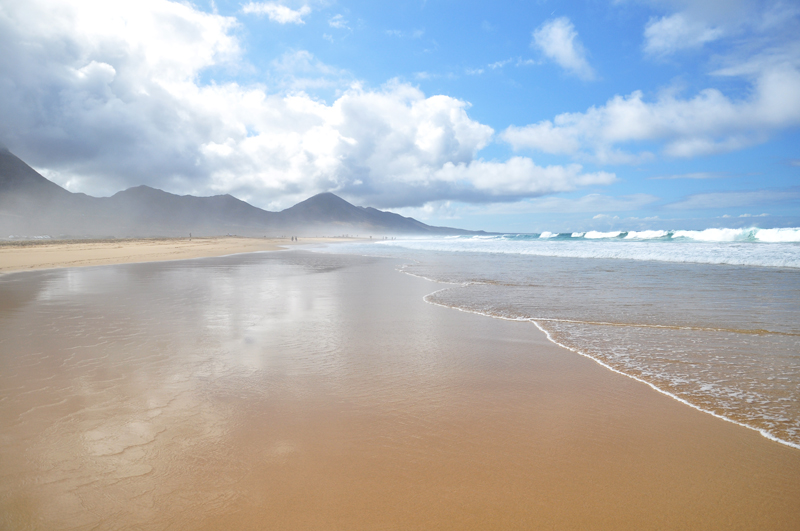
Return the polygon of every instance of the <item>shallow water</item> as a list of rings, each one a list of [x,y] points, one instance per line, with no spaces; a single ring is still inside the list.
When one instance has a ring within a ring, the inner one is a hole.
[[[548,256],[552,248],[536,243],[487,239],[408,240],[373,246],[349,245],[350,252],[390,256],[407,261],[403,271],[443,283],[440,290],[426,298],[429,302],[495,317],[536,321],[557,343],[591,357],[624,374],[636,377],[701,409],[758,430],[770,438],[800,448],[800,269],[708,263],[677,263],[668,259],[648,260],[652,253],[643,244],[659,248],[659,253],[698,257],[737,256],[737,245],[748,245],[762,250],[748,251],[745,256],[773,260],[776,255],[794,256],[800,247],[793,243],[780,248],[757,244],[694,244],[631,242],[552,242],[562,246],[561,256]],[[624,247],[623,257],[638,253],[637,259],[607,258]],[[584,248],[594,248],[590,254],[582,253]]]
[[[270,259],[271,254],[237,258],[58,270],[5,276],[0,281],[0,409],[3,503],[4,529],[118,528],[156,522],[153,528],[192,528],[193,517],[181,513],[236,498],[235,486],[246,476],[251,464],[236,457],[237,448],[230,434],[244,428],[245,404],[289,393],[301,400],[314,400],[336,386],[346,371],[342,358],[331,356],[340,328],[324,318],[336,310],[337,294],[325,273],[366,260],[349,257]],[[289,436],[266,438],[261,459],[278,462],[297,449]],[[171,521],[158,516],[160,499],[169,499]]]
[[[790,529],[799,521],[800,455],[747,431],[683,407],[629,379],[614,375],[585,359],[551,345],[533,325],[470,315],[422,302],[438,285],[397,273],[398,263],[365,257],[279,252],[202,260],[71,269],[7,275],[0,282],[0,529],[478,529],[691,527],[729,529],[732,521],[751,528]]]

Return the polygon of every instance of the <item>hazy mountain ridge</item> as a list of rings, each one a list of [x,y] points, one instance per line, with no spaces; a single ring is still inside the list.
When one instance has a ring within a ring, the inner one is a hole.
[[[181,196],[143,185],[119,192],[110,197],[100,198],[70,192],[48,180],[7,150],[0,148],[0,237],[41,235],[87,237],[112,236],[120,237],[143,236],[165,236],[231,234],[253,236],[358,234],[363,235],[410,234],[472,234],[477,232],[444,227],[433,227],[408,217],[367,207],[358,207],[331,193],[319,194],[280,212],[272,212],[258,208],[227,194],[207,197]]]

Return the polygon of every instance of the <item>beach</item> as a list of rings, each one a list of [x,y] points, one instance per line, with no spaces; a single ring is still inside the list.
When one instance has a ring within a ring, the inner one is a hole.
[[[555,344],[531,322],[493,318],[424,301],[444,285],[401,273],[398,260],[294,250],[178,261],[176,245],[146,244],[146,253],[123,250],[100,259],[88,251],[68,259],[38,259],[40,264],[87,264],[94,260],[133,261],[144,254],[171,261],[53,269],[7,274],[0,281],[0,527],[12,529],[310,529],[796,529],[800,523],[800,451],[697,410]],[[239,252],[220,243],[215,254]]]
[[[345,238],[304,238],[302,242],[293,240],[289,237],[281,238],[251,238],[228,236],[221,237],[165,238],[86,240],[7,240],[0,243],[0,274],[15,271],[159,261],[219,256],[241,253],[276,250],[301,243],[327,243],[346,240]]]

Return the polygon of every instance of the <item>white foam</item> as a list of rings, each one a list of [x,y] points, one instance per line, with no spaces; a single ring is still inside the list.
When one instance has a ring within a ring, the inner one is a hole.
[[[670,233],[665,230],[646,230],[644,231],[629,231],[625,237],[625,239],[653,239],[662,238],[668,235]]]
[[[510,321],[529,322],[543,332],[548,340],[558,346],[592,360],[607,369],[620,375],[625,376],[648,386],[652,389],[698,411],[705,413],[717,418],[757,432],[767,439],[793,448],[800,449],[800,444],[777,437],[765,429],[740,422],[695,404],[684,398],[659,387],[651,382],[613,367],[599,358],[590,355],[580,350],[561,343],[553,338],[549,331],[540,325],[536,318],[512,317],[506,317],[474,310],[467,309],[456,306],[450,306],[433,301],[433,296],[449,288],[435,291],[422,298],[425,302],[434,305],[454,309],[466,313],[476,314],[492,318]]]
[[[610,238],[614,238],[620,235],[622,231],[610,232],[589,231],[585,233],[583,237],[587,239],[597,239]]]
[[[620,259],[688,263],[800,268],[800,246],[793,242],[760,243],[754,240],[726,242],[656,239],[637,239],[633,240],[619,239],[597,239],[589,241],[579,239],[559,240],[550,238],[542,239],[466,238],[446,240],[440,239],[394,240],[377,242],[384,245],[427,251],[493,253],[578,258]],[[778,237],[768,233],[764,237]],[[783,233],[776,233],[783,237]]]
[[[544,239],[552,238],[558,236],[558,233],[554,233],[545,231],[540,234],[539,238]]]
[[[688,238],[696,241],[719,242],[731,242],[740,239],[745,239],[750,233],[752,229],[740,229],[714,228],[700,231],[688,230],[678,230],[673,233],[673,238]]]
[[[800,228],[779,228],[775,229],[760,229],[756,231],[755,237],[758,241],[776,243],[779,242],[800,242]]]

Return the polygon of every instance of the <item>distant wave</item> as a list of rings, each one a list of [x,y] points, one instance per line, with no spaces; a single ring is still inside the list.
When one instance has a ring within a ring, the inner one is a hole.
[[[382,241],[377,243],[411,249],[447,252],[476,252],[583,258],[602,258],[773,267],[800,268],[800,228],[750,228],[738,229],[721,228],[696,231],[688,230],[659,230],[602,232],[596,231],[561,233],[546,232],[530,234],[510,234],[487,236],[457,236],[445,238]]]
[[[713,228],[702,230],[655,230],[633,231],[613,231],[607,232],[593,231],[560,233],[548,232],[524,234],[507,234],[492,236],[459,236],[453,238],[464,239],[475,239],[530,240],[542,239],[553,240],[634,240],[638,241],[649,240],[672,241],[727,242],[742,242],[787,243],[800,242],[800,228],[741,228],[737,229],[723,228]]]

